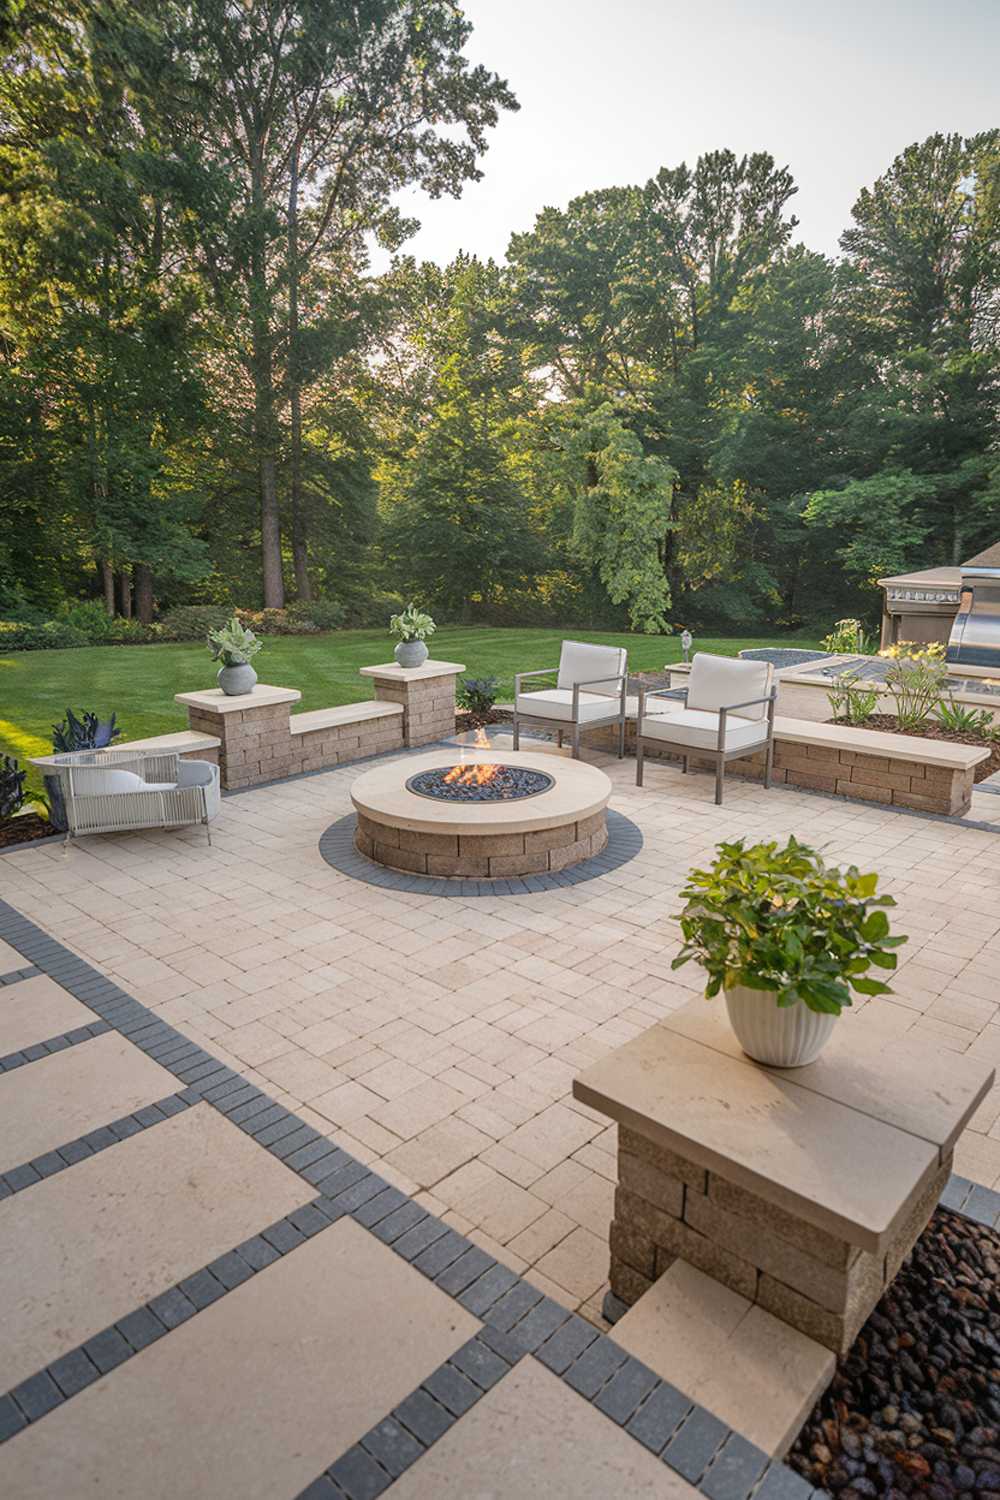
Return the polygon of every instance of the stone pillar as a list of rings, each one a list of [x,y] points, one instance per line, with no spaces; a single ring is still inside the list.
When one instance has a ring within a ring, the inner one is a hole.
[[[452,737],[455,731],[455,686],[457,676],[467,670],[463,664],[428,659],[418,668],[404,669],[394,663],[362,668],[360,674],[373,679],[376,699],[402,704],[404,711],[404,742],[407,747],[417,747]]]
[[[296,768],[289,724],[290,706],[301,699],[300,691],[257,683],[251,693],[228,697],[219,689],[175,695],[175,701],[187,707],[190,729],[218,737],[221,785],[228,790],[283,777]]]

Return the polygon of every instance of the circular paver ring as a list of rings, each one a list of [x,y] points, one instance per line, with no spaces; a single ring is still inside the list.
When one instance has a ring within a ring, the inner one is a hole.
[[[357,816],[352,812],[329,826],[319,838],[319,852],[326,863],[343,874],[379,888],[446,897],[467,897],[530,894],[574,886],[610,873],[633,859],[643,846],[643,836],[637,825],[620,813],[607,809],[608,842],[600,854],[560,872],[499,879],[472,879],[431,877],[394,870],[377,864],[358,852],[354,843]]]

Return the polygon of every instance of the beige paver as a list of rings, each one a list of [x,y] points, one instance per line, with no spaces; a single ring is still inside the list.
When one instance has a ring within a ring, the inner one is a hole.
[[[614,1340],[769,1453],[782,1456],[794,1439],[804,1419],[834,1374],[835,1358],[832,1352],[682,1260],[676,1261],[614,1327]]]
[[[97,1495],[103,1500],[172,1500],[177,1494],[219,1500],[271,1500],[297,1494],[474,1332],[479,1323],[362,1228],[345,1219],[318,1235],[10,1441],[0,1462],[4,1500],[52,1495]]]
[[[200,1104],[13,1197],[0,1216],[0,1304],[4,1309],[4,1338],[0,1347],[0,1381],[6,1390],[149,1299],[315,1196],[315,1190],[208,1105]]]
[[[98,1020],[98,1016],[45,974],[0,987],[0,1055],[5,1055]]]
[[[628,1496],[630,1500],[684,1500],[698,1492],[532,1358],[522,1361],[393,1485],[393,1500],[520,1500],[543,1493],[549,1500],[607,1500],[613,1496]]]
[[[0,941],[0,976],[16,971],[29,966],[29,960],[6,942]]]
[[[117,1033],[107,1033],[80,1045],[55,1053],[0,1077],[0,1170],[18,1165],[178,1090],[178,1080]]]

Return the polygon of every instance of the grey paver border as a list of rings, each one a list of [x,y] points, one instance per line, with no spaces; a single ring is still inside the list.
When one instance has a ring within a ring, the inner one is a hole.
[[[169,1025],[7,903],[0,900],[0,936],[187,1085],[175,1098],[209,1103],[319,1190],[317,1198],[268,1230],[270,1246],[284,1252],[346,1213],[484,1323],[476,1337],[499,1355],[536,1356],[573,1389],[712,1500],[801,1500],[825,1495],[656,1374],[588,1322],[550,1298],[417,1203]],[[1000,1194],[953,1175],[942,1196],[942,1205],[987,1224],[1000,1224]],[[349,1473],[340,1454],[304,1494],[359,1498],[364,1488],[344,1488]],[[222,1291],[209,1284],[207,1306],[229,1290],[217,1270],[224,1257],[178,1284],[183,1289],[207,1272]],[[36,1418],[51,1409],[49,1384],[57,1390],[59,1404],[68,1397],[52,1376],[33,1395],[18,1388],[27,1401],[39,1400]],[[347,1451],[373,1456],[364,1439]],[[448,1409],[431,1391],[423,1394],[448,1413]],[[139,1351],[130,1343],[122,1360]],[[393,1412],[372,1433],[391,1420],[400,1423]],[[384,1470],[387,1488],[395,1476]],[[14,1416],[25,1411],[18,1399]],[[300,1227],[304,1215],[312,1229]]]
[[[32,964],[0,975],[0,987],[8,986],[40,975],[42,971]]]
[[[25,1065],[107,1033],[112,1029],[109,1022],[102,1020],[96,1021],[53,1036],[44,1040],[0,1057],[0,1073],[12,1071]]]
[[[479,880],[459,878],[438,878],[389,869],[363,856],[354,846],[356,816],[352,811],[325,829],[319,840],[319,851],[325,862],[340,873],[382,889],[447,897],[465,897],[524,895],[563,889],[582,884],[613,872],[636,857],[643,847],[643,836],[637,824],[611,808],[607,810],[608,843],[601,853],[563,871],[529,876]]]

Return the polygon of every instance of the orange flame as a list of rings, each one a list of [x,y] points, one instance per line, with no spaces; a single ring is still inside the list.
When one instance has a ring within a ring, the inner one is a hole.
[[[465,764],[464,759],[453,767],[443,778],[445,784],[456,783],[463,785],[483,786],[493,780],[499,769],[497,765],[488,762],[478,761],[471,764]],[[490,750],[489,738],[482,727],[477,729],[474,745],[474,750]]]

